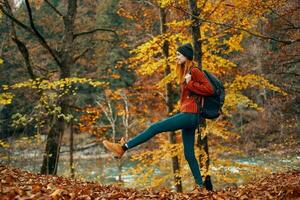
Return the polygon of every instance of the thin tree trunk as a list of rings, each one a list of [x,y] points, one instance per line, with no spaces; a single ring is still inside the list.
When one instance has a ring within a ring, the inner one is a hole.
[[[34,74],[32,66],[30,60],[29,52],[27,47],[26,47],[25,43],[22,42],[17,36],[14,21],[10,21],[11,27],[12,39],[15,43],[24,60],[25,64],[27,68],[27,71],[30,77],[30,78],[34,80],[36,77]],[[8,1],[9,0],[6,0],[5,3],[5,5],[7,9],[11,16],[12,14],[13,16],[12,10]],[[1,50],[2,52],[2,47]],[[7,18],[8,20],[8,17]],[[3,42],[4,44],[4,41]]]
[[[116,134],[115,125],[112,125],[112,132],[113,138],[113,142],[116,142]]]
[[[118,180],[119,184],[122,184],[123,183],[122,176],[122,172],[123,164],[124,164],[122,159],[118,159],[117,161],[118,173]]]
[[[256,62],[257,73],[260,74],[264,74],[262,59],[263,52],[262,54],[263,48],[262,39],[258,38],[256,40],[255,38],[254,54]],[[266,91],[265,87],[263,87],[259,89],[259,92],[256,98],[258,103],[261,105],[264,105],[267,99]],[[260,29],[259,27],[260,31],[262,29],[259,25]]]
[[[129,137],[128,135],[129,129],[129,104],[128,99],[125,93],[126,92],[122,93],[121,92],[122,99],[123,97],[124,105],[124,110],[125,112],[123,118],[123,123],[125,130],[125,134],[124,132],[125,137],[125,141],[127,141]]]
[[[74,178],[75,176],[74,162],[73,160],[74,144],[74,132],[73,121],[71,121],[70,126],[70,168],[71,178]]]
[[[172,168],[174,175],[175,185],[177,193],[178,192],[182,192],[182,184],[181,177],[175,174],[180,172],[180,168],[178,156],[174,156],[173,158],[172,156]],[[166,100],[167,110],[170,114],[173,110],[174,101],[174,97],[172,92],[172,88],[171,84],[167,84],[166,87]],[[166,19],[166,13],[164,8],[160,8],[160,18],[161,34],[167,33],[166,32],[166,25],[165,27]],[[163,53],[166,60],[169,56],[169,45],[168,41],[164,41],[163,46]],[[170,132],[169,135],[169,142],[172,144],[176,144],[176,136],[175,132]],[[166,76],[170,74],[170,67],[166,61],[165,73],[165,77]]]
[[[58,119],[54,119],[55,122],[53,124],[48,134],[44,156],[42,165],[41,170],[41,174],[49,174],[56,175],[57,173],[58,159],[59,161],[60,144],[61,140],[63,131],[64,131],[64,119],[60,118]]]
[[[298,141],[297,143],[300,144],[300,119],[299,114],[296,114],[296,137]]]
[[[116,142],[116,124],[118,115],[113,113],[115,112],[114,111],[112,107],[112,104],[108,96],[104,96],[106,97],[102,99],[97,102],[97,103],[102,111],[103,111],[110,124],[112,128],[112,141],[115,142]],[[105,105],[100,103],[100,101],[105,101],[107,105],[108,108],[105,108]]]
[[[199,16],[200,12],[198,8],[197,7],[197,1],[195,0],[189,0],[189,7],[192,14],[191,18],[193,22],[191,26],[191,30],[192,34],[194,51],[194,59],[197,63],[199,68],[202,69],[202,54],[201,33],[201,28],[200,30],[201,24],[197,17]],[[200,152],[200,156],[200,165],[204,165],[206,167],[203,169],[207,171],[202,172],[204,175],[204,185],[207,190],[212,190],[213,188],[211,180],[210,175],[207,174],[209,167],[209,158],[208,143],[208,139],[206,134],[202,139],[201,135],[201,131],[200,133],[198,133],[197,145],[201,152],[203,152],[203,156],[202,157]]]
[[[208,145],[208,138],[206,134],[202,139],[201,134],[201,132],[200,132],[197,139],[197,146],[199,147],[200,151],[200,155],[199,157],[200,163],[202,167],[201,169],[203,169],[207,172],[209,169],[209,163],[210,161]],[[205,177],[204,175],[204,185],[207,190],[213,190],[213,187],[210,175],[206,175]],[[205,128],[205,125],[204,126]],[[201,130],[202,132],[202,129]]]
[[[300,96],[296,97],[296,102],[298,102],[296,106],[296,110],[295,108],[296,112],[295,114],[296,116],[295,115],[296,120],[296,126],[295,130],[296,128],[296,133],[297,143],[300,144],[300,107],[299,100],[300,102],[300,97],[298,97]]]

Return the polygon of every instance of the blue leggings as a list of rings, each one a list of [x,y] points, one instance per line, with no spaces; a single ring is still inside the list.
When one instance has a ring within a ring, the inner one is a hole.
[[[134,147],[145,142],[153,137],[157,134],[163,132],[174,131],[182,129],[182,137],[184,148],[184,154],[196,182],[200,186],[202,186],[202,179],[200,171],[198,162],[195,156],[194,148],[195,138],[195,131],[198,125],[201,121],[196,113],[179,113],[175,115],[161,121],[154,123],[150,127],[127,142],[126,145],[129,149]]]

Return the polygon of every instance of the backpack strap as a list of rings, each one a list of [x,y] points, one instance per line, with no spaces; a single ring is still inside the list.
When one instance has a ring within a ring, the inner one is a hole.
[[[194,97],[197,104],[198,109],[198,113],[200,113],[200,107],[202,108],[204,103],[203,98],[200,99],[202,99],[200,103],[199,98],[201,95],[199,95],[191,91],[189,91],[189,96],[190,96]],[[188,74],[192,75],[191,72],[193,68],[196,68],[203,72],[200,68],[192,66],[189,70]]]
[[[195,101],[197,105],[198,112],[197,119],[197,123],[200,123],[197,126],[198,133],[200,134],[200,131],[201,127],[200,129],[201,123],[198,121],[200,121],[201,111],[203,107],[204,103],[204,99],[203,96],[193,93],[195,92],[189,91],[189,95],[193,97],[194,97]],[[198,69],[205,74],[200,68],[192,66],[189,70],[188,74],[192,75],[191,72],[193,68],[197,68]],[[201,96],[201,102],[199,98],[199,97]],[[202,123],[206,123],[204,122],[206,121],[202,122]],[[201,119],[204,120],[204,119],[205,118]],[[207,79],[206,75],[205,76]]]

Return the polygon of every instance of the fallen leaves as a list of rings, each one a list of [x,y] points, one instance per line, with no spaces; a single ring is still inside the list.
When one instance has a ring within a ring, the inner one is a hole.
[[[214,192],[199,188],[191,192],[179,193],[173,192],[166,189],[155,191],[151,189],[139,190],[119,187],[111,185],[104,185],[94,182],[82,182],[61,177],[40,175],[0,165],[0,200],[7,200],[13,199],[24,200],[36,199],[47,200],[57,200],[61,199],[68,200],[78,199],[87,200],[91,199],[100,200],[110,199],[127,200],[158,199],[157,200],[167,199],[178,200],[192,199],[217,200],[235,200],[258,199],[266,200],[267,199],[289,199],[293,200],[300,199],[300,172],[295,171],[283,173],[272,174],[267,177],[260,179],[239,187],[229,187],[219,191]]]

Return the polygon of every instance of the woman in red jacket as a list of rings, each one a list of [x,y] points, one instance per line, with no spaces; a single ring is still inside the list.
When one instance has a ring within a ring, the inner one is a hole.
[[[195,180],[196,184],[202,187],[203,184],[198,163],[196,159],[194,151],[195,135],[195,131],[199,123],[203,120],[199,118],[197,104],[195,98],[190,94],[197,94],[201,99],[201,96],[208,96],[213,94],[213,88],[210,83],[201,70],[194,66],[193,57],[193,50],[192,45],[188,43],[177,48],[177,62],[176,71],[181,88],[180,107],[180,113],[153,124],[148,128],[133,138],[126,142],[122,139],[120,143],[112,143],[107,140],[103,141],[104,146],[118,157],[121,157],[127,150],[143,143],[150,139],[154,136],[159,133],[171,131],[182,130],[182,139],[184,147],[184,154]]]

